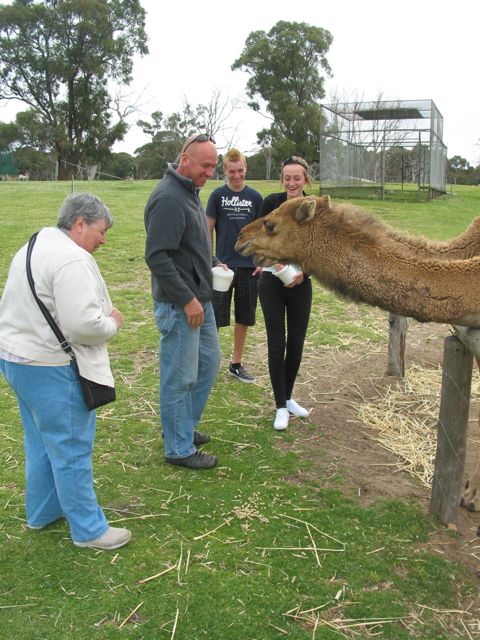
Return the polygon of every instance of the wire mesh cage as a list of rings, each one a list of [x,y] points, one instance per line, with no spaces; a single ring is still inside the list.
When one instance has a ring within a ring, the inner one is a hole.
[[[359,197],[367,196],[385,198],[389,192],[406,192],[416,198],[429,198],[446,192],[446,172],[447,150],[442,140],[443,132],[443,117],[432,100],[378,100],[374,102],[338,102],[334,104],[321,104],[322,115],[319,159],[321,192],[336,195],[344,191],[352,198],[358,193]]]

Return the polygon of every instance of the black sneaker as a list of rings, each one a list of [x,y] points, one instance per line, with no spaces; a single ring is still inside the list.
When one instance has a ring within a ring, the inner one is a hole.
[[[194,437],[193,442],[195,446],[200,446],[205,444],[209,442],[211,437],[207,434],[198,431],[194,431]]]
[[[196,451],[195,453],[183,458],[166,458],[166,462],[173,465],[181,466],[192,469],[210,469],[216,466],[218,461],[216,456],[210,455],[200,451]]]
[[[241,364],[237,365],[230,364],[228,371],[231,375],[235,377],[239,380],[245,383],[252,383],[255,381],[255,377],[247,373]]]

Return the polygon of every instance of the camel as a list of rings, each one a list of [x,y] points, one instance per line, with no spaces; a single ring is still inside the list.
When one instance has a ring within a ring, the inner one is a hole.
[[[334,209],[350,220],[353,214],[357,220],[363,220],[362,224],[371,224],[371,230],[375,229],[376,242],[380,242],[385,246],[391,246],[396,251],[403,247],[406,252],[414,251],[416,257],[445,259],[450,260],[460,259],[462,260],[480,256],[480,217],[473,220],[464,232],[447,241],[433,241],[421,236],[415,236],[395,229],[378,218],[357,207],[347,204],[335,204]],[[333,208],[329,196],[325,196],[328,207]]]
[[[333,204],[328,196],[289,199],[267,216],[245,226],[240,233],[235,248],[241,255],[253,255],[256,265],[269,266],[275,263],[297,263],[304,271],[313,275],[320,283],[342,296],[420,321],[452,324],[456,333],[478,359],[480,353],[477,328],[480,328],[480,296],[477,292],[480,267],[480,218],[475,219],[464,233],[446,242],[432,241],[396,230],[372,215],[350,205]],[[480,509],[480,500],[476,487],[480,485],[480,456],[475,471],[461,498],[461,505],[472,511]]]
[[[243,255],[253,255],[256,265],[269,266],[274,263],[292,263],[300,265],[304,271],[312,274],[321,284],[345,297],[423,322],[435,322],[480,328],[480,293],[476,284],[480,275],[480,257],[476,256],[465,259],[448,259],[433,257],[439,253],[445,256],[460,254],[467,232],[448,243],[437,243],[398,232],[371,215],[349,206],[332,204],[328,196],[290,199],[267,216],[251,223],[243,228],[236,243],[236,250]]]
[[[387,227],[387,233],[389,237],[405,244],[405,247],[412,249],[426,257],[454,260],[455,259],[468,259],[473,257],[480,256],[480,218],[475,218],[464,232],[446,242],[429,240],[419,236],[414,236],[407,234],[396,234],[395,230]],[[394,235],[391,234],[393,230]]]

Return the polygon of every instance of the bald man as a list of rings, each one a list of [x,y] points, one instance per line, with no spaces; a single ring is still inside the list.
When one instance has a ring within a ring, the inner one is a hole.
[[[145,258],[151,274],[155,321],[160,334],[159,360],[160,364],[160,415],[163,432],[166,463],[194,469],[209,469],[217,465],[217,458],[196,448],[210,441],[209,435],[199,432],[197,428],[220,366],[220,351],[212,302],[212,254],[206,215],[199,198],[199,191],[213,175],[217,162],[215,142],[210,135],[196,133],[187,139],[180,154],[179,164],[169,164],[163,177],[150,196],[145,209],[146,245]]]

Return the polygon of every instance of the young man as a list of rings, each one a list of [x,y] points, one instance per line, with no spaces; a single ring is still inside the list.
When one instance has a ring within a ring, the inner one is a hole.
[[[231,300],[233,292],[235,312],[234,341],[229,373],[242,382],[251,383],[256,379],[246,371],[242,365],[242,360],[248,327],[254,325],[258,293],[257,282],[257,270],[254,266],[252,257],[245,257],[235,252],[234,246],[241,228],[255,219],[258,215],[262,202],[262,196],[255,190],[245,184],[247,165],[245,157],[238,149],[232,148],[225,155],[223,165],[226,183],[212,192],[208,201],[206,210],[209,229],[213,239],[213,229],[216,229],[216,257],[234,271],[234,278],[231,288],[226,292],[214,291],[213,300],[217,328],[230,325]]]
[[[205,134],[194,134],[187,139],[181,151],[179,165],[169,165],[162,179],[151,194],[145,209],[145,224],[147,233],[145,259],[151,271],[155,321],[161,335],[160,346],[160,410],[164,439],[165,458],[168,463],[194,469],[209,469],[217,465],[217,458],[196,448],[210,440],[209,436],[196,430],[220,365],[220,351],[212,303],[212,256],[209,234],[205,212],[200,202],[198,192],[213,175],[217,161],[217,153],[213,138]]]

